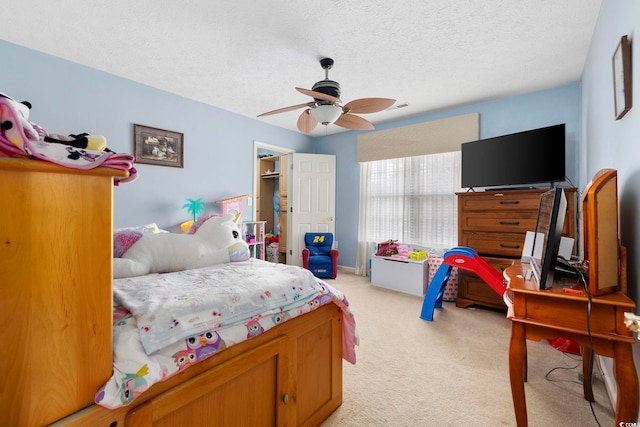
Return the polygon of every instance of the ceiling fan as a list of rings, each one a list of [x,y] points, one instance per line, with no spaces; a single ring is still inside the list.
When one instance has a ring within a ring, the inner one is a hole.
[[[313,85],[311,90],[298,87],[295,89],[306,95],[311,96],[314,100],[306,103],[289,106],[260,114],[259,117],[286,112],[307,107],[298,118],[297,127],[302,133],[310,133],[319,123],[326,125],[333,123],[344,128],[359,130],[375,129],[372,123],[356,114],[374,113],[387,109],[395,103],[395,99],[381,98],[362,98],[351,101],[342,106],[340,98],[340,83],[328,79],[328,73],[335,61],[330,58],[324,58],[319,61],[325,72],[325,79],[317,82]]]

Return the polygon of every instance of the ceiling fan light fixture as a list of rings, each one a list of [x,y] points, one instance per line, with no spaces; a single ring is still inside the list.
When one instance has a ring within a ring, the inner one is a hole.
[[[281,108],[261,114],[257,117],[286,112],[307,107],[298,117],[297,128],[303,133],[311,133],[318,123],[326,126],[332,124],[348,129],[359,130],[370,130],[374,129],[373,123],[357,115],[359,114],[376,113],[389,109],[396,101],[395,99],[381,98],[363,98],[352,100],[343,105],[340,96],[341,92],[339,83],[328,78],[328,71],[333,65],[334,61],[329,58],[322,58],[320,63],[325,72],[325,79],[317,82],[313,85],[311,90],[300,87],[294,87],[299,92],[313,98],[313,101]]]
[[[321,124],[326,125],[333,123],[339,118],[342,113],[342,108],[336,105],[330,104],[326,104],[322,105],[319,105],[314,108],[311,108],[310,112],[313,117]]]

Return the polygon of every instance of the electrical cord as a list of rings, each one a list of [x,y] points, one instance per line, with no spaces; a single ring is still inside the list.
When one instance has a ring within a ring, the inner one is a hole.
[[[593,348],[593,338],[591,328],[592,295],[589,291],[585,276],[581,269],[576,269],[579,275],[576,285],[581,282],[587,296],[587,331],[589,343],[589,348],[585,350],[590,352],[588,371],[591,373],[591,379],[593,376],[594,353]],[[552,382],[556,382],[559,380],[553,380],[549,377],[551,373],[559,369],[573,370],[579,367],[583,363],[581,358],[581,362],[575,366],[571,367],[556,367],[552,369],[545,375],[545,379]],[[601,427],[593,406],[593,402],[589,401],[590,408],[594,419],[597,425]],[[569,382],[581,384],[579,381],[570,380]],[[587,379],[583,378],[583,382]],[[566,353],[562,354],[566,356]]]
[[[579,280],[583,285],[587,298],[587,330],[589,342],[589,347],[588,351],[590,352],[589,365],[588,369],[591,374],[593,378],[593,367],[595,356],[593,349],[593,338],[591,330],[591,319],[592,297],[591,293],[589,291],[585,277],[581,269],[576,269],[579,274]],[[590,408],[595,421],[599,427],[601,426],[597,417],[593,406],[593,402],[589,401]],[[580,204],[578,204],[575,212],[577,224],[578,223],[582,213]],[[568,177],[565,177],[571,186],[575,187]],[[576,195],[578,196],[578,200],[580,200],[580,192],[576,190]],[[579,239],[579,235],[575,237]]]
[[[564,380],[552,379],[551,376],[552,373],[558,370],[574,370],[581,366],[582,364],[581,358],[572,358],[566,353],[562,351],[563,358],[567,357],[574,361],[578,361],[578,363],[573,366],[558,366],[551,369],[545,374],[545,379],[550,382],[567,382],[579,384],[583,384],[579,381],[573,380]]]
[[[580,275],[580,280],[582,283],[587,296],[587,328],[589,343],[589,347],[588,351],[590,352],[588,372],[591,374],[591,380],[593,377],[593,366],[595,357],[593,342],[593,338],[591,328],[591,318],[592,300],[592,296],[589,291],[587,283],[583,273],[579,269]],[[595,421],[599,427],[601,426],[597,417],[593,406],[593,402],[589,401],[590,408]],[[585,380],[583,377],[583,381]]]

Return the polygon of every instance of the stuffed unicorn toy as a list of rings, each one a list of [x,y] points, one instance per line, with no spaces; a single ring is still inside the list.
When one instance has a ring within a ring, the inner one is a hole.
[[[132,240],[131,244],[121,256],[113,259],[113,278],[119,278],[139,276],[151,273],[164,273],[204,267],[223,263],[248,260],[250,256],[248,244],[241,238],[237,222],[238,216],[231,214],[217,215],[213,214],[203,217],[193,224],[188,234],[168,233],[137,233]]]

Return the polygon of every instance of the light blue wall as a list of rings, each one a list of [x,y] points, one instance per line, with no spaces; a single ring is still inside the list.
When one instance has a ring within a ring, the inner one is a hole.
[[[253,172],[252,168],[253,140],[298,150],[337,155],[336,237],[340,244],[340,265],[355,266],[358,219],[359,171],[356,160],[357,132],[349,132],[313,139],[110,75],[4,42],[0,40],[0,91],[34,104],[32,120],[52,132],[65,134],[83,132],[104,134],[115,151],[132,152],[132,123],[185,132],[185,169],[140,165],[140,178],[132,184],[125,184],[115,190],[115,226],[121,226],[156,221],[162,226],[170,226],[185,220],[181,207],[186,197],[202,197],[207,201],[252,192]],[[640,46],[635,39],[635,30],[640,29],[640,3],[636,0],[604,0],[581,82],[549,90],[436,112],[411,119],[378,125],[379,130],[476,111],[480,113],[482,138],[564,122],[567,126],[567,173],[572,182],[582,189],[595,172],[603,168],[616,168],[619,173],[620,227],[622,244],[628,247],[628,266],[629,294],[636,302],[640,301],[638,266],[640,262],[640,83]],[[621,36],[627,34],[632,40],[633,97],[635,105],[621,121],[615,121],[614,114],[611,58]],[[634,346],[638,364],[640,346]]]
[[[86,132],[105,135],[112,151],[133,153],[133,123],[184,133],[184,169],[138,164],[139,178],[134,182],[121,185],[115,189],[114,202],[115,208],[114,223],[116,227],[155,222],[162,227],[171,229],[189,218],[186,210],[181,208],[187,198],[202,198],[207,202],[206,213],[220,211],[220,205],[215,200],[253,192],[253,140],[310,153],[312,146],[310,137],[162,91],[157,89],[9,43],[0,40],[0,91],[21,101],[28,100],[33,104],[30,119],[52,133],[66,134]]]
[[[640,81],[640,44],[634,31],[640,30],[640,2],[633,0],[605,0],[602,6],[583,74],[583,132],[585,136],[580,147],[582,171],[580,178],[582,186],[599,170],[605,168],[613,168],[618,170],[618,186],[620,210],[620,227],[621,243],[628,248],[628,294],[638,303],[640,299],[640,292],[638,268],[640,264]],[[632,54],[633,108],[620,120],[615,120],[612,69],[612,56],[623,34],[631,39]]]
[[[340,265],[355,267],[358,220],[359,168],[356,159],[357,131],[352,131],[319,138],[311,138],[134,82],[5,42],[0,41],[0,54],[4,61],[0,71],[1,91],[21,100],[29,100],[34,105],[30,119],[51,132],[63,134],[85,132],[107,135],[111,150],[133,153],[132,128],[134,123],[185,133],[185,169],[138,164],[139,177],[136,181],[116,188],[114,223],[115,227],[154,222],[170,230],[186,219],[186,212],[181,207],[186,198],[202,198],[208,202],[207,212],[219,210],[215,200],[253,191],[253,174],[252,161],[254,140],[299,151],[337,154],[336,235],[340,251]],[[441,111],[378,125],[379,130],[447,117],[476,111],[480,112],[482,138],[560,123],[567,123],[567,139],[568,175],[574,183],[578,173],[575,145],[580,138],[580,84],[576,84],[544,91]]]
[[[357,132],[353,131],[317,138],[311,138],[111,75],[8,43],[0,41],[3,65],[0,69],[0,90],[21,100],[26,99],[34,104],[31,119],[52,132],[65,134],[85,131],[107,135],[111,149],[118,151],[133,152],[132,125],[136,123],[185,133],[185,169],[139,165],[140,176],[136,182],[115,189],[115,226],[122,226],[155,221],[166,228],[185,220],[185,212],[181,207],[186,197],[201,197],[209,202],[225,197],[252,192],[253,183],[252,157],[254,140],[300,151],[337,154],[336,237],[339,243],[341,265],[355,267],[358,215],[359,169],[356,159]],[[480,112],[481,138],[485,138],[558,123],[567,123],[567,175],[581,189],[588,177],[602,165],[620,168],[624,185],[629,180],[625,175],[633,168],[634,156],[625,156],[624,152],[638,153],[630,139],[637,131],[637,108],[632,110],[622,122],[611,121],[613,106],[610,69],[611,46],[624,33],[632,34],[638,16],[624,12],[630,4],[637,9],[638,4],[630,1],[614,0],[605,4],[585,73],[584,82],[533,93],[439,111],[403,120],[377,125],[378,130],[448,117],[475,111]],[[615,28],[616,14],[623,16],[629,30]],[[610,144],[620,132],[629,143],[615,147]],[[217,210],[216,204],[210,204],[207,211]],[[594,103],[591,98],[603,99]],[[601,126],[600,121],[611,122]]]
[[[621,244],[628,248],[628,295],[638,304],[640,300],[640,289],[638,269],[640,262],[640,104],[640,85],[638,80],[640,63],[640,46],[634,32],[640,29],[640,2],[633,0],[605,0],[603,2],[582,77],[582,96],[583,138],[580,145],[580,188],[584,188],[588,181],[599,170],[605,168],[618,169],[619,224]],[[632,96],[634,105],[621,120],[615,120],[612,69],[612,56],[624,34],[631,38],[632,77],[633,89]],[[612,360],[608,358],[601,358],[606,384],[611,384],[610,392],[616,394]],[[640,364],[640,346],[635,345],[633,350],[636,367]]]
[[[580,105],[581,88],[579,82],[553,89],[450,109],[394,122],[377,125],[377,130],[381,130],[449,117],[472,112],[480,112],[480,138],[486,138],[562,123],[566,123],[566,135],[567,176],[573,184],[577,186],[578,168],[577,146],[581,138]],[[336,224],[336,236],[339,241],[340,265],[355,266],[358,231],[359,199],[360,176],[357,160],[357,135],[364,132],[351,131],[327,136],[314,139],[315,153],[336,154],[337,165]]]

